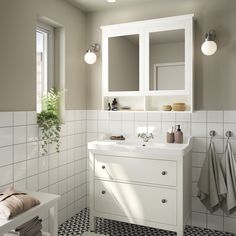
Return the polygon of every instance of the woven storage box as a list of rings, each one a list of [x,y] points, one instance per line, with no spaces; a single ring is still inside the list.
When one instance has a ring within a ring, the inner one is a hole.
[[[172,110],[172,106],[170,105],[163,105],[162,108],[163,111],[171,111]]]
[[[185,111],[186,109],[186,104],[184,103],[174,103],[172,107],[173,111]]]

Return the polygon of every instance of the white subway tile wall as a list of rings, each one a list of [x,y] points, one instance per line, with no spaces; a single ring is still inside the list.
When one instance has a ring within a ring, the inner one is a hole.
[[[111,134],[124,135],[128,138],[132,138],[137,137],[138,129],[142,128],[153,132],[155,138],[165,135],[168,129],[180,123],[185,136],[191,135],[194,136],[192,160],[192,211],[191,224],[195,226],[206,227],[219,230],[236,233],[236,213],[229,216],[227,216],[220,210],[211,215],[197,198],[197,183],[205,157],[209,141],[209,130],[216,130],[216,136],[214,139],[218,158],[222,158],[226,141],[224,134],[227,130],[231,130],[233,134],[231,141],[234,153],[236,154],[236,111],[197,111],[192,114],[178,113],[142,112],[109,112],[98,110],[71,110],[66,112],[66,120],[62,127],[60,153],[55,153],[55,147],[50,147],[48,155],[42,157],[40,150],[40,145],[39,141],[41,135],[36,124],[36,112],[32,111],[24,112],[0,112],[0,171],[4,177],[0,179],[0,188],[3,189],[12,185],[19,189],[49,192],[62,195],[59,204],[59,223],[62,223],[79,211],[87,206],[88,188],[88,171],[87,142],[111,136]],[[46,212],[41,216],[44,220],[43,225],[46,230],[48,225]]]
[[[193,136],[192,170],[192,216],[190,221],[193,226],[206,227],[212,229],[236,233],[236,213],[229,216],[227,216],[220,210],[212,214],[206,210],[205,206],[201,203],[197,197],[198,190],[197,187],[197,183],[206,154],[210,138],[209,134],[210,130],[215,130],[216,134],[214,141],[218,158],[221,158],[223,154],[226,142],[225,133],[227,130],[231,130],[233,134],[231,141],[234,153],[236,154],[236,111],[197,111],[191,114],[187,113],[177,113],[145,112],[110,112],[98,110],[89,110],[87,113],[87,141],[91,141],[113,135],[118,135],[122,134],[128,138],[132,138],[137,137],[138,128],[143,127],[145,131],[154,129],[154,138],[158,138],[161,135],[165,135],[169,128],[178,124],[180,124],[185,136]]]
[[[60,224],[70,218],[73,214],[78,212],[87,206],[87,170],[87,165],[86,118],[86,110],[71,110],[66,112],[66,120],[62,127],[60,153],[55,152],[55,147],[50,147],[48,155],[42,157],[40,150],[40,132],[36,120],[36,111],[20,112],[0,112],[0,172],[2,177],[0,179],[0,189],[2,190],[11,185],[21,190],[29,190],[46,192],[60,194],[61,198],[59,202],[59,222]],[[43,212],[43,225],[46,230],[48,225],[47,218],[47,214]]]

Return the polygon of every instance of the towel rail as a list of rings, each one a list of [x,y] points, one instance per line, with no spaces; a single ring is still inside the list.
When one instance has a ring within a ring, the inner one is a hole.
[[[215,130],[211,130],[209,133],[210,136],[212,137],[216,136],[216,131]]]
[[[225,135],[227,138],[227,145],[229,142],[229,140],[233,135],[232,131],[228,131],[230,130],[226,131]]]
[[[209,133],[209,134],[211,138],[210,139],[211,144],[212,142],[212,140],[215,135],[216,137],[216,131],[215,130],[211,130]]]
[[[232,131],[226,131],[225,135],[228,139],[233,136],[233,135]]]

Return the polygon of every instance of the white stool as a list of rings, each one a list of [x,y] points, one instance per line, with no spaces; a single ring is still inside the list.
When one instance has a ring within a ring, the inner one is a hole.
[[[37,216],[46,209],[47,210],[49,211],[49,235],[52,236],[57,236],[58,234],[58,201],[60,197],[59,195],[50,194],[46,193],[38,192],[30,192],[29,195],[34,197],[38,199],[40,201],[40,205],[38,205],[20,214],[9,220],[4,220],[0,219],[0,236],[1,236],[22,224],[30,220],[34,217]]]
[[[86,232],[81,235],[83,236],[105,236],[105,235],[93,233],[94,232]]]

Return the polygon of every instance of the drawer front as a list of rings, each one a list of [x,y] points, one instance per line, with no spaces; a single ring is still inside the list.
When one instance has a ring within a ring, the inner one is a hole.
[[[176,161],[149,160],[151,159],[124,158],[126,157],[109,156],[97,155],[95,157],[95,176],[99,178],[103,178],[107,179],[134,182],[140,182],[145,183],[165,185],[172,186],[176,186]]]
[[[95,180],[95,211],[121,216],[134,218],[142,220],[152,221],[172,225],[176,225],[176,189],[167,189],[163,188],[128,184],[124,183],[120,183],[108,181]]]

